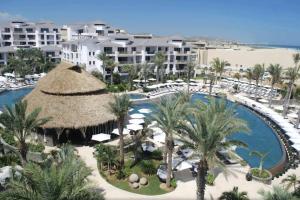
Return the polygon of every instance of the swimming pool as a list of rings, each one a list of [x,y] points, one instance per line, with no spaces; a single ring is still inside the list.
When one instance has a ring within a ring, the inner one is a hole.
[[[3,109],[5,105],[11,106],[12,105],[23,98],[25,96],[32,91],[33,88],[21,88],[23,89],[13,90],[6,91],[0,94],[0,110],[4,110]]]
[[[244,142],[248,145],[248,149],[240,148],[236,149],[237,154],[247,161],[251,167],[259,167],[259,159],[256,157],[249,156],[249,152],[254,150],[262,152],[269,152],[264,164],[264,167],[269,169],[273,167],[279,163],[284,153],[283,149],[281,148],[281,144],[276,135],[270,127],[258,116],[242,105],[238,105],[236,109],[238,117],[245,120],[248,124],[250,131],[251,132],[247,134],[239,133],[232,134],[231,138],[237,139]],[[137,113],[139,109],[146,108],[153,110],[155,110],[155,104],[148,102],[143,102],[141,103],[135,103],[132,110],[129,114]],[[207,102],[206,96],[202,94],[194,94],[192,97],[192,103],[196,100],[200,100],[204,102]],[[228,105],[232,105],[232,101],[228,101]],[[149,113],[144,115],[149,116]]]
[[[146,98],[146,95],[137,93],[130,93],[128,94],[130,98],[130,99],[134,100]]]
[[[247,161],[251,167],[257,167],[259,164],[259,159],[256,157],[250,157],[249,154],[250,151],[255,150],[263,152],[269,152],[266,160],[264,164],[264,168],[271,168],[275,166],[281,159],[284,153],[279,140],[271,128],[258,116],[242,105],[237,105],[237,111],[238,117],[242,118],[247,122],[250,129],[250,134],[235,133],[232,138],[240,140],[248,144],[248,149],[244,149],[238,148],[236,150],[237,154]],[[4,105],[12,105],[30,92],[33,88],[24,88],[19,90],[11,91],[7,91],[0,94],[0,111]],[[155,104],[148,102],[135,102],[133,108],[133,109],[129,114],[138,113],[138,109],[147,108],[155,111]],[[194,94],[192,97],[192,101],[199,100],[207,102],[206,96],[202,94]],[[146,97],[141,94],[130,94],[130,98],[134,99]],[[232,104],[232,102],[228,101],[228,104]],[[149,116],[149,113],[144,115]]]

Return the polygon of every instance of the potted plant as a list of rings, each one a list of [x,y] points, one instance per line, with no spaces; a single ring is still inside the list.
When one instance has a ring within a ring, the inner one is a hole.
[[[255,156],[259,158],[260,160],[259,168],[251,168],[250,170],[251,176],[252,174],[253,179],[261,182],[269,184],[271,182],[272,178],[272,174],[267,170],[263,168],[263,166],[264,162],[267,157],[268,153],[264,153],[256,151],[251,151],[249,155],[251,156]]]

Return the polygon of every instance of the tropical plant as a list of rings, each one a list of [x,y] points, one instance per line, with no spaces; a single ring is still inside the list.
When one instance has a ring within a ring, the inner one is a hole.
[[[133,81],[136,76],[137,76],[138,70],[136,65],[127,65],[123,66],[124,71],[127,73],[128,73],[128,77],[129,89],[131,92],[133,85]]]
[[[291,67],[287,69],[286,73],[286,77],[289,81],[288,82],[288,91],[285,97],[283,108],[283,113],[282,113],[284,117],[286,117],[288,110],[290,100],[291,96],[294,86],[294,85],[296,81],[299,77],[300,74],[299,73],[300,68],[298,67]]]
[[[124,95],[114,96],[114,101],[109,103],[109,106],[110,112],[114,114],[117,118],[117,123],[119,134],[120,140],[119,138],[120,152],[120,157],[119,161],[121,170],[124,166],[124,142],[123,131],[125,123],[125,119],[128,113],[128,111],[131,105],[132,104],[128,95],[126,94],[122,94]]]
[[[273,187],[272,191],[267,191],[261,190],[258,192],[262,197],[263,200],[296,200],[297,198],[295,197],[290,193],[282,187],[277,186],[273,186]]]
[[[103,170],[103,166],[106,165],[109,173],[111,172],[111,167],[116,166],[117,164],[117,154],[116,149],[111,146],[106,145],[102,144],[99,144],[95,146],[95,155],[100,165],[100,170]]]
[[[26,100],[24,101],[20,101],[15,104],[12,108],[8,106],[6,106],[4,112],[0,116],[0,122],[5,128],[8,131],[14,135],[18,142],[18,145],[19,155],[23,166],[27,163],[27,159],[28,145],[26,140],[27,140],[30,135],[31,137],[32,132],[34,129],[43,125],[48,122],[51,118],[39,118],[38,116],[42,109],[38,108],[34,109],[31,113],[27,114],[26,112],[27,108],[27,102]]]
[[[218,58],[214,58],[211,63],[212,67],[216,73],[219,73],[219,75],[217,79],[218,80],[220,80],[225,69],[225,67],[228,63],[227,61],[221,60]]]
[[[164,80],[160,79],[160,73],[161,75],[163,71],[164,73],[164,63],[166,59],[166,57],[164,53],[162,52],[157,52],[154,56],[154,63],[156,67],[156,76],[157,82],[158,84],[159,80],[163,81]]]
[[[207,76],[209,80],[209,95],[210,97],[212,93],[212,89],[214,82],[216,79],[214,72],[211,70]]]
[[[296,174],[290,174],[292,175],[288,175],[286,179],[285,177],[282,181],[283,184],[286,184],[286,189],[289,190],[292,186],[293,188],[294,193],[296,191],[296,187],[300,182],[300,181]]]
[[[148,83],[147,82],[147,80],[150,74],[153,69],[153,68],[149,63],[145,63],[141,65],[140,66],[139,75],[140,79],[143,79],[144,80],[144,84]]]
[[[263,165],[265,160],[267,157],[269,153],[267,152],[265,153],[257,151],[252,151],[248,154],[251,156],[255,156],[259,158],[260,159],[259,166],[259,175],[261,176],[263,172],[264,168],[263,170]]]
[[[186,65],[185,70],[187,74],[187,85],[188,83],[187,89],[188,94],[189,92],[190,80],[193,73],[194,73],[195,65],[193,62],[190,62]]]
[[[267,70],[270,73],[271,77],[271,95],[269,95],[269,107],[273,106],[272,105],[273,94],[274,86],[275,84],[280,82],[281,78],[282,68],[279,64],[270,64]]]
[[[218,100],[215,98],[210,98],[208,104],[200,103],[195,107],[195,111],[190,113],[184,122],[182,124],[181,131],[186,134],[182,134],[182,140],[186,146],[192,149],[196,157],[201,158],[197,164],[197,175],[196,179],[197,187],[197,200],[203,200],[204,198],[206,181],[206,177],[208,170],[216,165],[223,166],[223,164],[217,157],[217,152],[223,149],[230,149],[233,145],[242,147],[246,147],[247,145],[240,141],[236,140],[228,140],[228,137],[234,133],[238,132],[247,131],[248,129],[246,122],[236,116],[235,111],[235,106],[228,107],[225,99]]]
[[[234,187],[232,191],[224,192],[222,194],[219,198],[219,200],[249,200],[247,193],[248,192],[239,192],[238,187]]]
[[[103,52],[103,53],[97,55],[97,58],[102,61],[103,65],[102,63],[104,69],[108,68],[109,70],[110,68],[110,84],[113,84],[113,72],[116,66],[116,63],[113,61],[115,60],[113,60],[106,55],[107,54]]]
[[[160,127],[166,135],[165,138],[165,144],[163,157],[164,163],[167,163],[167,174],[166,183],[167,187],[170,187],[171,176],[172,170],[172,155],[174,146],[173,145],[173,135],[178,133],[177,130],[178,132],[179,125],[184,116],[186,110],[187,104],[183,103],[182,103],[181,99],[176,97],[177,96],[171,96],[169,97],[165,97],[160,100],[156,105],[157,105],[157,110],[152,114],[152,118],[157,121],[159,129]]]
[[[247,69],[246,72],[245,78],[246,76],[247,80],[248,78],[249,84],[251,84],[253,77],[253,73],[251,69]]]
[[[235,73],[233,77],[237,79],[239,81],[241,77],[240,73],[236,72],[238,73]]]
[[[81,199],[90,200],[102,200],[104,199],[101,193],[97,192],[87,184],[87,177],[91,174],[91,170],[85,166],[84,162],[77,158],[73,151],[74,149],[68,146],[63,146],[58,156],[60,160],[56,162],[48,162],[42,165],[32,163],[28,163],[21,172],[21,176],[14,177],[9,181],[7,189],[3,192],[0,193],[0,199],[21,200],[27,200],[31,199],[38,200],[77,200]],[[68,150],[64,149],[68,148]]]
[[[254,79],[256,84],[255,95],[255,99],[256,101],[258,100],[257,96],[258,94],[259,80],[260,82],[263,76],[265,71],[264,66],[265,65],[257,64],[254,67],[253,72],[252,70],[253,79]]]

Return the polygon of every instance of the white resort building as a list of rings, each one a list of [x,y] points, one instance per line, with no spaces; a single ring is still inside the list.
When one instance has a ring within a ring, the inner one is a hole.
[[[7,64],[8,56],[13,55],[15,51],[19,48],[40,48],[45,54],[53,59],[60,59],[60,50],[59,46],[62,42],[60,31],[60,27],[56,25],[51,22],[41,22],[35,23],[18,20],[19,21],[14,21],[6,23],[0,24],[0,64]]]
[[[109,75],[111,70],[103,68],[102,61],[97,58],[97,55],[104,52],[112,59],[114,60],[118,67],[114,70],[122,73],[122,66],[130,64],[153,64],[155,53],[162,52],[166,55],[165,69],[167,74],[170,73],[175,74],[183,71],[192,56],[196,56],[192,51],[192,47],[186,44],[183,38],[177,36],[169,37],[155,37],[151,35],[132,35],[124,33],[117,33],[113,34],[109,34],[106,36],[99,36],[95,38],[82,39],[69,41],[62,44],[62,59],[71,63],[85,65],[88,72],[89,71],[98,71],[105,75]]]

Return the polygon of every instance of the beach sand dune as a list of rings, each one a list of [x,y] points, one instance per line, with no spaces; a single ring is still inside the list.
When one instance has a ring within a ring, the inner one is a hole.
[[[247,67],[251,67],[258,63],[262,64],[263,62],[267,67],[271,63],[275,64],[276,63],[280,64],[283,68],[294,67],[292,55],[298,52],[296,51],[298,50],[280,48],[260,49],[256,49],[248,47],[238,47],[238,50],[230,49],[208,49],[208,64],[213,60],[211,59],[218,57],[221,59],[226,60],[234,67],[241,67],[239,66]]]

